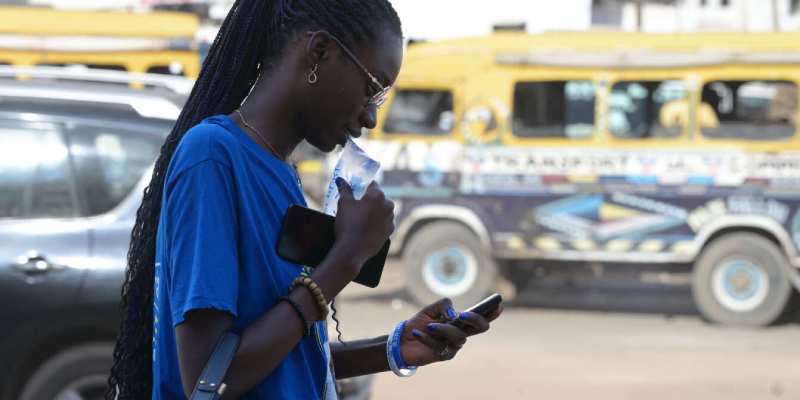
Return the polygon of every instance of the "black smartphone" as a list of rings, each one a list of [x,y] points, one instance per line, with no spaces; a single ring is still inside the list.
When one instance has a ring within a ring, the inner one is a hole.
[[[299,205],[293,205],[288,210],[285,216],[277,244],[277,252],[279,256],[291,262],[314,268],[323,261],[333,246],[335,239],[334,217],[322,213]],[[365,263],[354,282],[373,288],[378,287],[391,242],[387,240],[382,249]]]
[[[492,315],[497,309],[502,302],[502,295],[496,293],[489,296],[480,302],[464,311],[476,313],[486,318]],[[459,318],[449,323],[463,330],[465,326]]]

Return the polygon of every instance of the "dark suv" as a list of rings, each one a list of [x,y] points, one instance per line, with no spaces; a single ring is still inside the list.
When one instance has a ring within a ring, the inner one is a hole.
[[[172,90],[161,88],[134,90],[119,84],[76,82],[36,78],[28,81],[0,78],[0,327],[0,363],[7,371],[0,375],[0,399],[92,399],[102,397],[118,322],[118,304],[126,254],[136,210],[152,164],[186,97]]]
[[[81,82],[63,80],[74,76],[67,70],[43,68],[24,72],[33,80],[19,81],[15,77],[20,71],[0,66],[0,328],[0,364],[6,369],[0,376],[0,400],[100,399],[104,392],[119,320],[119,300],[131,230],[154,161],[186,98],[184,89],[192,87],[172,78],[138,77],[136,81],[145,89],[130,89],[126,83],[131,80],[122,73],[80,73]],[[371,378],[343,381],[343,398],[367,398]]]

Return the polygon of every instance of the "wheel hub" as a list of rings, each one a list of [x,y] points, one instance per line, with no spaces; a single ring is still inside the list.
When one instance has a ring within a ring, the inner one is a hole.
[[[752,311],[763,303],[767,296],[769,289],[769,278],[762,267],[748,260],[742,259],[730,259],[720,263],[712,275],[712,290],[717,301],[724,307],[732,311],[741,312]]]
[[[467,292],[476,283],[478,272],[478,265],[476,257],[468,248],[458,245],[453,245],[431,252],[424,258],[423,271],[423,279],[427,286],[435,293],[442,296],[457,296]]]
[[[752,290],[754,283],[752,278],[750,274],[742,271],[736,271],[730,280],[733,292],[738,295],[745,295]]]
[[[445,264],[443,267],[443,272],[447,277],[451,277],[454,275],[456,275],[458,267],[457,266],[453,261],[454,260],[447,259],[445,260]]]

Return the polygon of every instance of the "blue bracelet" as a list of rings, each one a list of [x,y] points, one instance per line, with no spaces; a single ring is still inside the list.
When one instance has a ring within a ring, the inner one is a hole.
[[[400,343],[401,337],[407,323],[407,321],[402,321],[396,328],[393,334],[392,347],[392,352],[395,362],[399,369],[407,369],[405,362],[402,357],[400,349]]]
[[[407,321],[399,323],[387,340],[387,360],[390,368],[397,376],[404,377],[411,377],[416,371],[417,367],[413,366],[408,366],[402,358],[400,347],[401,336],[406,327]]]

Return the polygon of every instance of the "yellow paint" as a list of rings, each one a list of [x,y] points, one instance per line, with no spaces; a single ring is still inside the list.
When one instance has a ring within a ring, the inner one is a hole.
[[[535,240],[535,246],[540,249],[544,250],[553,251],[561,249],[561,244],[557,239],[549,237],[540,237]]]
[[[623,239],[615,239],[608,242],[606,246],[606,250],[613,252],[625,252],[629,250],[633,247],[633,243],[631,240]]]
[[[571,182],[576,183],[594,183],[598,181],[598,177],[595,175],[570,175],[566,178]]]
[[[572,147],[645,151],[653,149],[676,149],[741,150],[753,152],[773,152],[800,149],[800,137],[779,141],[758,141],[704,138],[700,128],[718,126],[716,115],[708,105],[700,103],[702,84],[715,80],[786,80],[800,84],[800,64],[773,61],[753,63],[670,65],[670,54],[696,55],[713,48],[713,53],[725,52],[745,55],[800,56],[800,32],[760,33],[693,33],[659,34],[612,32],[560,32],[535,35],[516,33],[500,33],[479,37],[415,44],[408,49],[396,87],[406,89],[444,89],[454,91],[455,130],[449,135],[431,137],[414,132],[386,135],[379,128],[372,134],[374,139],[433,142],[440,140],[458,140],[469,143],[464,131],[470,132],[485,128],[468,124],[461,128],[462,119],[470,105],[485,104],[491,99],[497,118],[497,128],[485,133],[480,141],[512,146],[530,146],[543,149],[550,148]],[[522,81],[564,81],[587,80],[594,82],[596,89],[595,126],[590,138],[521,138],[514,134],[511,114],[515,84]],[[614,137],[606,126],[610,91],[614,83],[627,80],[681,80],[686,84],[687,97],[667,104],[658,117],[665,125],[683,127],[678,137],[634,139]],[[497,57],[504,54],[569,54],[576,55],[614,53],[627,53],[631,57],[655,55],[665,59],[664,65],[623,68],[582,65],[498,64]],[[389,104],[381,110],[379,121],[385,121]]]
[[[683,241],[675,243],[672,247],[671,251],[675,253],[686,254],[692,254],[694,249],[694,247],[693,242],[689,241]]]
[[[573,240],[572,244],[575,249],[583,251],[591,251],[596,249],[597,248],[596,244],[592,241],[587,239],[578,239],[574,241]]]
[[[639,251],[646,252],[650,252],[654,253],[659,252],[663,250],[665,246],[664,242],[660,240],[647,240],[642,242],[639,247]]]
[[[642,215],[639,211],[614,204],[604,203],[600,208],[599,213],[600,219],[604,221],[611,220],[627,218],[639,215]]]
[[[321,160],[305,160],[300,162],[296,165],[299,173],[304,174],[315,174],[321,172],[322,168],[322,164],[323,164]]]
[[[139,13],[120,11],[78,11],[31,7],[0,6],[0,33],[45,36],[113,36],[167,38],[187,38],[192,39],[199,26],[199,20],[194,14],[177,12],[157,12]]]
[[[509,249],[516,250],[520,250],[524,248],[525,247],[525,243],[523,239],[518,236],[513,236],[508,239],[507,240],[506,244]]]
[[[0,48],[0,62],[18,66],[34,66],[42,64],[78,64],[119,67],[133,73],[143,73],[154,67],[167,67],[174,62],[181,63],[185,77],[196,78],[200,73],[200,59],[194,40],[199,24],[199,19],[191,13],[167,12],[138,13],[115,11],[106,11],[91,12],[24,7],[0,6],[0,36],[20,35],[26,37],[34,36],[53,40],[86,37],[117,38],[121,39],[132,38],[173,40],[178,39],[188,42],[189,48],[184,50],[170,46],[162,49],[135,51],[58,51],[35,49]]]

